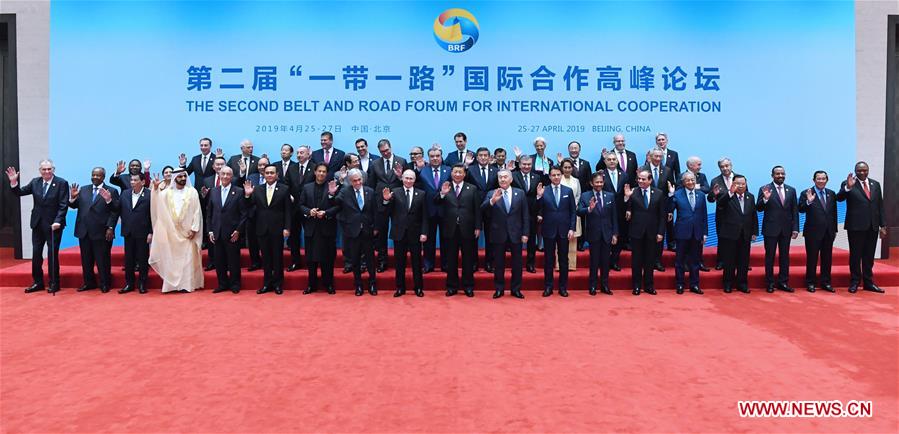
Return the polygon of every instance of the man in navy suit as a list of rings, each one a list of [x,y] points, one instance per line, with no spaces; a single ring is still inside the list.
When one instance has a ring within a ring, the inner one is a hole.
[[[491,214],[489,227],[491,244],[489,247],[493,256],[494,270],[494,283],[496,290],[493,297],[498,298],[504,295],[505,252],[511,249],[511,269],[512,277],[510,289],[513,296],[517,298],[525,298],[521,292],[522,270],[522,244],[528,241],[529,225],[527,202],[523,191],[511,186],[512,176],[510,171],[504,169],[498,172],[499,187],[491,191],[481,205],[482,212]]]
[[[442,209],[440,220],[442,255],[446,260],[446,296],[453,296],[457,293],[460,281],[459,276],[459,254],[461,249],[461,283],[467,297],[474,297],[474,268],[477,252],[475,248],[475,242],[479,235],[482,221],[480,196],[475,186],[465,182],[466,170],[463,163],[456,163],[451,171],[452,181],[443,183],[438,195],[434,199],[436,205]]]
[[[91,185],[79,187],[77,183],[72,183],[69,201],[69,206],[73,209],[78,209],[75,228],[75,235],[79,240],[83,278],[83,285],[78,288],[79,292],[97,288],[97,278],[93,268],[96,265],[101,291],[105,293],[109,292],[111,285],[111,256],[110,252],[114,235],[114,229],[118,219],[117,213],[119,196],[117,191],[104,183],[105,169],[101,167],[95,167],[91,174]]]
[[[831,284],[832,248],[837,229],[836,193],[826,187],[828,180],[828,175],[825,171],[819,170],[814,173],[813,178],[814,186],[803,193],[798,203],[798,211],[806,215],[805,223],[803,229],[803,236],[805,240],[806,256],[806,274],[805,279],[806,287],[809,292],[816,292],[816,269],[819,256],[821,271],[820,278],[821,288],[829,292],[836,292]]]
[[[427,240],[428,228],[428,221],[426,213],[426,196],[423,190],[414,188],[416,173],[412,170],[408,169],[402,173],[402,186],[391,189],[387,187],[382,188],[382,210],[383,216],[380,231],[387,231],[387,216],[392,224],[389,229],[390,239],[394,241],[395,275],[396,291],[394,297],[405,295],[406,257],[407,251],[411,259],[414,290],[415,296],[423,297],[423,281],[421,263],[421,243]]]
[[[240,291],[241,285],[240,256],[240,236],[245,230],[246,218],[247,213],[245,203],[241,198],[239,188],[232,186],[233,172],[230,167],[224,166],[218,173],[220,183],[209,192],[207,200],[207,236],[215,251],[215,265],[218,284],[213,293],[225,292],[229,290],[236,294]]]
[[[533,171],[533,158],[529,155],[521,155],[518,161],[518,169],[513,172],[513,186],[520,189],[524,192],[527,199],[529,214],[529,228],[528,239],[526,247],[526,270],[530,273],[536,273],[535,260],[537,248],[536,237],[538,227],[537,220],[538,212],[537,214],[536,198],[538,185],[542,185],[542,177]]]
[[[748,281],[749,258],[751,243],[756,240],[758,233],[758,217],[753,196],[747,189],[746,178],[741,175],[734,175],[730,181],[730,187],[725,190],[720,184],[714,184],[712,188],[712,194],[716,196],[717,209],[720,214],[719,239],[719,246],[720,256],[723,261],[723,289],[725,293],[731,293],[735,284],[739,291],[749,294]]]
[[[675,265],[676,289],[678,294],[682,294],[684,290],[684,280],[685,270],[689,269],[690,279],[690,292],[702,294],[699,282],[699,275],[701,247],[705,243],[708,233],[708,226],[706,202],[706,195],[701,189],[693,172],[688,170],[682,174],[680,182],[682,188],[675,189],[671,186],[669,192],[669,213],[676,215],[672,236],[676,239],[676,256]]]
[[[544,241],[544,297],[551,296],[553,289],[553,270],[557,253],[559,260],[559,294],[563,297],[567,297],[568,275],[568,255],[569,243],[574,237],[577,216],[576,207],[576,201],[573,190],[567,186],[561,185],[562,174],[560,166],[554,166],[549,171],[550,185],[547,189],[541,185],[538,189],[536,198],[538,211],[543,217],[541,234]]]
[[[118,161],[115,173],[111,174],[109,178],[109,183],[123,190],[129,188],[131,175],[136,174],[145,173],[145,178],[149,178],[150,160],[145,160],[143,164],[139,159],[132,159],[128,164],[128,169],[126,174],[125,171],[125,162],[122,160]]]
[[[312,152],[311,161],[315,163],[325,162],[328,166],[328,179],[333,178],[334,174],[340,170],[344,163],[345,156],[345,152],[333,146],[333,134],[327,131],[320,134],[320,139],[321,149]]]
[[[133,291],[135,287],[135,267],[138,272],[137,288],[141,294],[147,293],[146,284],[148,270],[149,246],[152,241],[152,224],[150,212],[151,206],[151,195],[148,189],[144,188],[144,174],[130,174],[130,187],[121,193],[119,203],[119,214],[121,218],[121,234],[124,239],[125,273],[126,285],[117,292],[121,294]]]
[[[881,185],[876,180],[868,178],[869,168],[866,162],[860,161],[855,165],[854,174],[850,174],[842,184],[836,197],[838,201],[847,201],[846,216],[844,226],[849,240],[850,260],[850,278],[849,293],[857,292],[859,282],[863,283],[864,290],[880,293],[885,292],[873,282],[873,266],[878,234],[882,238],[886,237],[885,221],[883,213],[883,202]]]
[[[204,137],[199,140],[200,154],[193,156],[188,164],[187,158],[183,153],[179,155],[179,166],[185,168],[189,175],[194,174],[194,186],[199,190],[202,186],[202,182],[205,178],[214,174],[213,167],[214,157],[222,155],[220,148],[215,155],[212,151],[212,140]]]
[[[609,268],[616,271],[622,271],[619,264],[621,251],[625,248],[628,231],[629,223],[625,218],[626,207],[623,206],[624,200],[624,186],[630,182],[626,172],[620,168],[618,157],[619,154],[615,151],[608,151],[603,156],[604,169],[599,169],[596,171],[602,174],[604,191],[612,193],[617,204],[616,208],[617,216],[617,228],[616,232],[619,236],[620,242],[611,245],[611,249],[609,261]]]
[[[33,284],[24,290],[27,294],[45,289],[42,266],[44,245],[48,244],[49,280],[48,292],[53,293],[59,291],[59,270],[58,255],[62,232],[65,226],[68,207],[69,185],[67,181],[55,175],[55,168],[51,160],[42,160],[39,165],[40,177],[33,178],[27,185],[19,186],[19,173],[12,167],[8,167],[6,171],[13,194],[19,197],[32,194],[34,203],[31,214],[30,225],[32,232],[32,272]]]
[[[636,187],[636,175],[639,165],[635,153],[626,149],[625,137],[621,134],[616,134],[613,138],[614,149],[610,151],[615,154],[618,167],[625,173],[627,182],[633,187]],[[596,171],[608,169],[603,160],[596,163]],[[621,234],[626,234],[623,230]],[[620,213],[624,211],[619,211]]]
[[[629,185],[625,185],[624,200],[627,204],[626,219],[630,220],[629,234],[632,250],[632,276],[633,294],[638,296],[641,292],[641,288],[651,295],[655,295],[653,275],[654,267],[657,262],[657,256],[660,252],[658,245],[664,237],[667,212],[667,200],[662,190],[652,187],[652,173],[646,169],[640,169],[637,174],[637,189],[632,189]]]
[[[428,151],[428,164],[421,167],[417,165],[415,169],[418,173],[418,187],[425,191],[429,233],[426,241],[423,245],[423,270],[425,274],[434,270],[436,257],[436,245],[437,229],[440,225],[440,220],[442,213],[440,206],[434,200],[439,194],[441,186],[450,180],[450,170],[443,163],[442,152],[439,147],[432,147]],[[446,269],[446,252],[441,242],[441,269]]]
[[[609,287],[608,282],[611,246],[618,245],[618,199],[615,193],[604,191],[604,180],[607,174],[601,171],[597,171],[591,175],[591,190],[582,193],[578,203],[577,213],[585,218],[585,224],[591,227],[587,237],[590,250],[589,295],[596,295],[597,279],[597,272],[600,271],[600,279],[601,291],[605,294],[611,295],[612,291]],[[607,153],[607,157],[615,160],[615,153]]]
[[[696,156],[690,156],[686,161],[687,171],[692,172],[695,177],[697,188],[703,192],[709,202],[715,201],[710,193],[711,187],[705,174],[701,172],[702,164],[702,160]],[[699,267],[700,271],[707,272],[711,270],[704,264],[703,257],[703,250],[704,246],[700,246],[699,255]],[[680,186],[682,186],[682,182],[679,180]]]
[[[250,207],[248,209],[246,229],[245,233],[246,243],[250,259],[250,264],[247,270],[254,271],[262,268],[261,264],[260,253],[259,240],[256,234],[256,213],[254,208]],[[265,185],[266,181],[263,173],[266,166],[270,164],[268,157],[261,157],[257,162],[257,171],[249,175],[246,180],[253,186],[256,187]],[[237,184],[234,177],[232,183]]]
[[[454,136],[454,143],[456,148],[454,151],[446,153],[444,164],[452,168],[456,163],[462,163],[467,167],[475,158],[475,154],[467,149],[467,135],[462,132],[457,132]]]
[[[259,157],[253,155],[254,145],[249,139],[243,139],[240,144],[241,154],[234,155],[229,158],[227,165],[232,168],[235,180],[241,181],[246,180],[250,174],[258,173],[258,165]]]
[[[468,169],[466,182],[476,186],[480,194],[479,202],[483,202],[488,191],[498,187],[497,176],[498,168],[490,164],[490,152],[488,148],[484,147],[479,147],[476,153],[476,164],[469,165]],[[489,254],[485,256],[485,271],[489,273],[493,271],[493,261]],[[490,224],[489,220],[490,216],[488,212],[482,216],[483,220],[483,226],[487,228]],[[485,241],[485,246],[490,246],[490,232],[486,231],[483,233]],[[477,252],[477,240],[475,240],[475,249]],[[475,267],[477,270],[478,266],[476,263]]]
[[[665,152],[661,147],[655,147],[649,151],[649,162],[641,168],[647,170],[651,175],[651,186],[664,192],[668,192],[668,184],[674,185],[677,182],[672,169],[663,163],[663,159]],[[665,272],[665,268],[661,263],[663,247],[663,243],[661,241],[657,247],[658,251],[656,257],[655,270]],[[664,234],[668,234],[668,242],[669,248],[673,249],[675,243],[670,234],[671,228],[670,222],[666,222],[666,230]]]
[[[368,165],[367,179],[368,185],[377,192],[381,191],[385,188],[393,189],[402,186],[402,174],[406,167],[406,160],[392,153],[392,146],[389,140],[385,138],[379,140],[377,146],[381,158],[376,159]],[[375,247],[379,264],[379,269],[383,264],[386,269],[387,260],[388,234],[386,230],[381,230],[375,240]]]
[[[212,164],[213,174],[203,179],[202,184],[199,189],[200,203],[202,211],[203,221],[203,233],[208,233],[208,229],[207,224],[209,220],[207,215],[209,196],[212,189],[221,185],[221,180],[219,174],[223,167],[227,167],[225,158],[221,156],[215,156]],[[204,237],[203,247],[207,252],[207,262],[203,269],[209,271],[215,269],[216,260],[215,257],[215,250],[213,244],[209,241],[208,237]],[[253,175],[260,176],[260,172]]]
[[[795,292],[789,285],[790,241],[798,237],[799,231],[799,225],[797,195],[795,189],[785,183],[785,169],[779,165],[773,167],[771,174],[773,182],[760,188],[757,199],[756,208],[764,213],[762,224],[762,234],[764,238],[765,256],[765,275],[768,293],[773,293],[775,288],[788,292]],[[779,250],[779,275],[775,283],[773,268],[775,255]]]
[[[374,259],[373,238],[378,232],[379,219],[377,215],[378,204],[373,189],[363,185],[362,171],[355,168],[349,170],[347,177],[351,186],[342,188],[337,192],[337,185],[329,185],[329,196],[333,197],[333,201],[338,221],[341,226],[346,244],[343,246],[345,256],[351,260],[354,279],[355,295],[361,297],[364,293],[362,283],[362,263],[375,264]],[[376,266],[367,267],[369,276],[368,289],[371,295],[377,295],[376,280]]]
[[[249,181],[244,182],[244,196],[248,207],[252,207],[255,218],[255,233],[261,249],[264,280],[262,288],[256,291],[258,295],[273,291],[280,296],[283,292],[282,286],[284,273],[283,260],[283,252],[284,238],[289,237],[292,214],[289,188],[277,182],[277,169],[275,165],[269,164],[263,170],[265,184],[261,186],[255,186]]]

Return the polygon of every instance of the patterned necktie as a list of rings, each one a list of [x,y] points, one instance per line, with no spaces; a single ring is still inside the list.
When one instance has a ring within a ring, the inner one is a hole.
[[[201,166],[201,172],[205,172],[206,167],[207,163],[207,155],[204,154],[202,157]]]
[[[47,194],[49,187],[49,182],[46,182],[46,180],[43,184],[43,192],[42,197],[45,197]]]
[[[98,186],[94,186],[93,188],[92,201],[93,203],[96,199],[98,194]]]
[[[360,210],[362,210],[364,205],[364,203],[362,195],[361,190],[356,190],[356,196],[357,204]]]
[[[695,209],[696,204],[695,203],[694,191],[692,190],[690,190],[689,195],[689,201],[691,208],[691,209]]]
[[[659,185],[659,178],[658,169],[659,168],[655,167],[653,169],[653,176],[654,186],[658,187]]]
[[[785,200],[785,197],[782,184],[777,186],[778,193],[780,200],[781,204],[784,204]]]
[[[433,176],[435,186],[439,185],[439,170],[436,168],[434,168],[434,178]]]
[[[456,184],[455,189],[456,197],[459,197],[461,193],[461,186],[460,184]]]
[[[525,184],[526,190],[527,191],[531,190],[530,189],[530,174],[524,174],[523,176]]]
[[[626,171],[627,161],[624,151],[619,151],[619,162],[622,169],[622,170]]]
[[[741,213],[743,213],[745,212],[744,208],[744,204],[743,195],[741,194],[742,195],[738,195],[738,201],[740,208]]]
[[[510,212],[511,204],[511,198],[509,190],[505,190],[504,193],[504,202],[506,206],[506,212],[508,213]]]
[[[327,148],[324,152],[324,162],[327,164],[329,164],[330,160],[330,150],[327,150]]]
[[[818,190],[819,201],[820,199],[823,208],[824,206],[826,209],[826,195],[822,190]]]
[[[270,205],[272,200],[274,188],[271,186],[266,185],[266,189],[267,205]]]

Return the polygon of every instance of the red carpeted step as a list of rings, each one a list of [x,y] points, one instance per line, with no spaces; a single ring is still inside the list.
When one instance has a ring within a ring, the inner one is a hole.
[[[78,247],[72,247],[60,251],[60,264],[64,266],[80,266],[80,251]],[[750,264],[754,267],[760,267],[764,265],[764,251],[762,247],[752,248],[750,255]],[[795,245],[791,250],[791,265],[804,264],[806,258],[804,247]],[[833,249],[833,265],[848,265],[849,254],[847,250],[839,249]],[[124,263],[124,252],[122,247],[113,247],[112,252],[112,261],[113,267],[122,267]],[[705,264],[711,267],[715,266],[716,256],[716,249],[711,247],[704,249],[703,255]],[[663,265],[673,267],[675,257],[674,252],[667,251],[663,253]],[[578,252],[578,266],[589,266],[589,252]],[[630,266],[631,256],[630,251],[622,251],[621,256],[621,267]],[[251,263],[247,251],[243,249],[241,261],[242,266],[247,267]],[[344,260],[342,252],[338,249],[335,267],[342,268]],[[544,258],[542,252],[536,252],[536,264],[538,268],[542,266]],[[479,260],[482,265],[485,255],[484,249],[479,249]],[[284,258],[285,264],[289,264],[290,258],[289,251],[285,251]],[[393,250],[389,249],[388,256],[391,264],[393,264]],[[436,256],[439,265],[440,252],[438,248]],[[203,256],[204,265],[207,262],[205,250]]]
[[[4,286],[23,287],[31,284],[30,263],[23,263],[0,271],[0,279]],[[882,286],[899,286],[899,268],[877,263],[874,270],[876,282]],[[82,285],[82,275],[80,266],[67,265],[60,268],[62,287],[73,288]],[[631,286],[630,268],[625,268],[620,272],[612,272],[610,276],[610,285],[613,290],[629,290]],[[307,274],[305,270],[285,274],[285,289],[296,290],[305,289],[307,282]],[[588,271],[585,266],[569,274],[569,290],[587,290]],[[847,265],[833,266],[832,273],[833,286],[844,290],[849,281],[849,270]],[[524,273],[523,282],[523,290],[543,290],[543,273],[539,268],[537,273]],[[445,275],[439,271],[424,275],[426,290],[444,291],[445,287]],[[675,284],[673,268],[669,268],[665,273],[655,273],[656,288],[662,290],[674,289]],[[254,290],[262,285],[263,271],[247,272],[243,270],[242,277],[244,289]],[[701,274],[701,286],[705,289],[721,288],[721,272],[713,271]],[[339,290],[353,290],[353,274],[344,274],[338,268],[335,272],[335,287]],[[394,271],[392,269],[378,275],[379,290],[392,292],[395,288],[394,279]],[[792,266],[790,270],[790,284],[798,289],[804,288],[804,266]],[[493,275],[479,271],[475,276],[477,290],[493,290]],[[764,271],[762,267],[754,267],[749,276],[750,287],[759,289],[764,287]],[[114,287],[119,289],[124,283],[124,277],[121,268],[116,266],[113,270]],[[215,271],[205,272],[205,288],[212,288],[216,285]],[[159,288],[161,284],[160,278],[151,271],[149,284],[151,288]],[[411,275],[407,275],[407,290],[412,288]],[[507,286],[511,275],[506,273]]]

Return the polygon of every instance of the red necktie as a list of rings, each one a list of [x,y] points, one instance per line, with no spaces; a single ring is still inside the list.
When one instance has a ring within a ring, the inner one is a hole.
[[[871,198],[870,191],[868,187],[867,181],[865,180],[866,181],[862,181],[862,186],[866,196],[870,201]]]
[[[217,175],[216,178],[215,187],[219,187],[221,186],[220,181],[220,179]]]

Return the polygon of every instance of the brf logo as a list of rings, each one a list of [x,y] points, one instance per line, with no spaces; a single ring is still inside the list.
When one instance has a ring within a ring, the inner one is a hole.
[[[435,39],[440,46],[447,51],[453,53],[460,53],[468,50],[477,42],[479,35],[479,25],[476,19],[469,11],[459,8],[451,8],[440,14],[435,20],[433,26]]]

